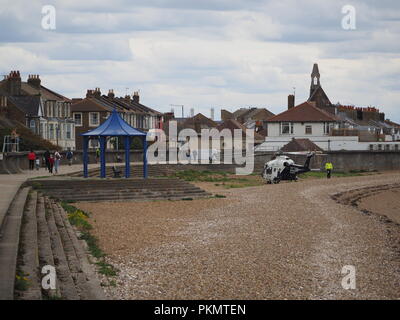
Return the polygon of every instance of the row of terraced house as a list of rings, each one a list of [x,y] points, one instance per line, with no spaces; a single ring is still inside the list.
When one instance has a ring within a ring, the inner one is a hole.
[[[154,128],[162,128],[163,114],[139,102],[139,92],[134,92],[132,96],[116,97],[111,88],[107,95],[102,95],[99,88],[92,90],[87,90],[86,97],[70,99],[42,85],[39,75],[29,75],[26,81],[22,81],[20,71],[11,71],[0,83],[0,116],[17,121],[31,129],[32,133],[45,139],[64,150],[78,150],[82,149],[82,138],[79,134],[93,129],[105,121],[112,111],[115,108],[129,124],[141,130],[147,131]],[[99,142],[91,139],[90,148],[97,148]],[[114,148],[116,144],[109,143],[109,147]]]

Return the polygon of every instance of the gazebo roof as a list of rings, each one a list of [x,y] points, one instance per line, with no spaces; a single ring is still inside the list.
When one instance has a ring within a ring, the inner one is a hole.
[[[121,117],[114,108],[109,118],[105,122],[94,129],[80,135],[85,136],[146,136],[146,133],[136,129],[131,126],[125,121]]]

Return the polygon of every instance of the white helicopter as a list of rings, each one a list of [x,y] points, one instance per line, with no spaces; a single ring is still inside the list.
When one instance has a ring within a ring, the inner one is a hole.
[[[298,180],[298,174],[304,173],[312,170],[309,167],[311,158],[315,155],[315,152],[309,152],[311,153],[306,153],[307,157],[304,165],[295,164],[293,160],[286,155],[280,154],[275,155],[271,160],[265,163],[261,176],[266,180],[267,184],[276,184],[283,180],[296,181]],[[287,152],[290,154],[306,154],[303,152]]]

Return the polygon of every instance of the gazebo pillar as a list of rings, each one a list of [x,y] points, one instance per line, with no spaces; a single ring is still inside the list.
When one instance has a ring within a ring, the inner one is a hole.
[[[130,136],[125,136],[124,138],[125,156],[125,178],[129,178],[130,176]]]
[[[106,141],[106,137],[104,136],[100,136],[100,168],[100,177],[102,178],[106,178],[106,161],[105,157]]]
[[[87,178],[88,176],[88,143],[89,137],[87,136],[83,136],[83,172],[84,178]]]
[[[146,180],[147,176],[147,144],[146,135],[142,137],[143,141],[143,176]]]

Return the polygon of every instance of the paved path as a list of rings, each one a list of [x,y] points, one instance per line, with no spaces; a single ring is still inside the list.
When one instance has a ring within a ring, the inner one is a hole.
[[[20,187],[27,179],[36,177],[47,176],[53,176],[46,169],[42,168],[40,170],[26,171],[22,173],[18,174],[0,174],[0,226],[12,200]],[[59,174],[62,174],[80,171],[82,170],[82,164],[77,164],[70,166],[61,166]],[[88,168],[94,168],[99,166],[99,164],[90,164]]]
[[[82,209],[92,212],[92,223],[101,245],[109,255],[108,260],[121,270],[115,288],[107,288],[111,297],[119,299],[400,299],[400,227],[375,215],[365,215],[355,208],[339,204],[331,198],[331,194],[362,187],[398,182],[400,177],[398,172],[370,176],[308,180],[297,182],[239,189],[221,190],[228,198],[172,202],[164,201],[149,203],[85,203],[78,204]],[[342,268],[348,265],[354,266],[356,271],[356,290],[345,290],[341,285],[343,277]]]

